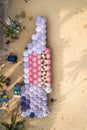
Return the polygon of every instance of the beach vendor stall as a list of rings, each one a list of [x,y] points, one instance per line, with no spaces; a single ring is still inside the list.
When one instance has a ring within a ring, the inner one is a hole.
[[[21,103],[22,117],[30,116],[32,118],[36,117],[41,118],[42,118],[46,116],[50,113],[50,109],[48,107],[48,100],[47,95],[52,92],[51,83],[51,52],[50,48],[46,48],[46,36],[47,38],[46,32],[47,34],[46,25],[47,19],[43,17],[39,16],[37,16],[36,19],[36,33],[32,35],[32,42],[30,43],[28,43],[26,51],[23,54],[24,59],[23,57],[24,64],[23,62],[24,70],[24,84],[25,84],[23,88],[24,88],[22,92]]]

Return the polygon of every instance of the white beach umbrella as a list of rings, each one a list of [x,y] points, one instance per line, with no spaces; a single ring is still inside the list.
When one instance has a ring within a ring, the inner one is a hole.
[[[28,49],[28,53],[31,54],[32,53],[32,49]]]
[[[32,43],[28,43],[27,47],[30,49],[32,49],[33,46]]]
[[[46,24],[42,24],[41,26],[41,30],[44,29],[46,29]]]
[[[51,93],[52,92],[52,88],[50,87],[46,87],[45,90],[47,93]]]
[[[41,18],[41,21],[43,24],[47,22],[47,19],[45,18]]]
[[[42,34],[46,34],[47,32],[47,30],[46,29],[42,29],[41,32]]]
[[[29,73],[29,68],[24,68],[24,73]]]
[[[41,21],[42,17],[40,16],[36,16],[36,21]]]
[[[29,83],[29,79],[24,79],[24,83]]]
[[[41,32],[41,27],[36,27],[36,32]]]
[[[25,83],[25,88],[27,89],[28,88],[29,89],[30,88],[29,83]]]
[[[48,115],[46,111],[43,111],[43,116],[46,117]]]
[[[43,113],[40,113],[36,116],[40,119],[43,118],[43,116],[44,118]]]
[[[29,74],[28,73],[24,73],[24,78],[29,78]]]
[[[28,62],[24,62],[23,64],[24,68],[28,68],[29,67],[29,63]]]
[[[23,61],[26,62],[30,61],[29,60],[29,57],[24,57]]]
[[[27,117],[28,116],[31,114],[30,110],[27,110],[26,113]]]
[[[46,40],[46,35],[41,35],[41,39],[44,40]]]
[[[21,116],[24,118],[27,116],[26,113],[27,112],[22,112]]]
[[[35,34],[32,35],[32,40],[37,40],[37,35]]]
[[[37,54],[41,54],[42,52],[41,48],[40,48],[36,50]]]
[[[23,54],[23,56],[26,56],[24,57],[28,56],[28,51],[24,51]]]

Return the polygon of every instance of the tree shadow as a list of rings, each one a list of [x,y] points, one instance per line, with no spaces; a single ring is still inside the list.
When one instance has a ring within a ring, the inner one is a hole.
[[[71,78],[72,76],[73,80],[76,80],[79,75],[79,74],[84,73],[87,71],[87,61],[86,63],[87,59],[87,49],[84,50],[84,52],[83,50],[81,54],[83,55],[77,60],[74,60],[69,63],[66,65],[64,66],[67,68],[71,70],[67,75],[66,78]]]

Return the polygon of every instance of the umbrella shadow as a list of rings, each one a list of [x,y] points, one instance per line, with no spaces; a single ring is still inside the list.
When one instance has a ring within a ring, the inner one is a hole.
[[[76,80],[79,75],[79,74],[84,73],[86,72],[87,68],[87,61],[86,63],[87,59],[87,49],[83,51],[82,52],[82,57],[81,55],[80,59],[71,61],[69,64],[65,65],[65,67],[71,70],[67,75],[66,78],[71,78],[72,76],[73,80]]]

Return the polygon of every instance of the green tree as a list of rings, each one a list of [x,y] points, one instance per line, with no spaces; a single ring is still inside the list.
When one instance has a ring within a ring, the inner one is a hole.
[[[12,39],[10,40],[17,39],[18,39],[18,35],[15,29],[13,28],[11,27],[13,26],[6,26],[4,29],[4,33],[5,37]]]
[[[24,120],[20,121],[17,121],[17,119],[19,104],[16,111],[16,113],[12,113],[11,122],[10,124],[6,122],[1,122],[1,124],[5,129],[6,130],[24,130],[24,123],[25,121]]]

